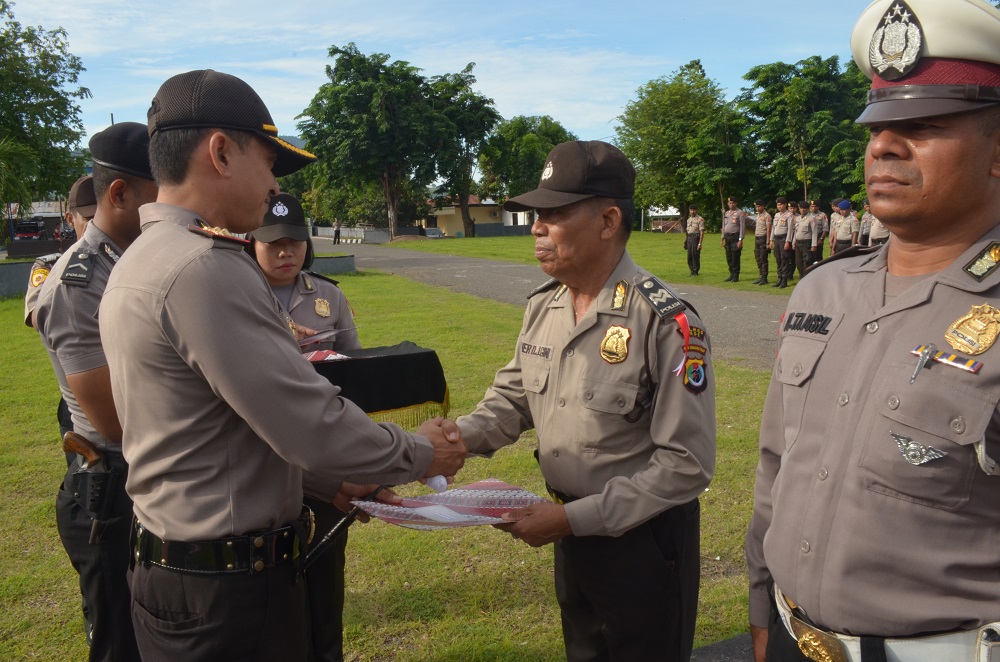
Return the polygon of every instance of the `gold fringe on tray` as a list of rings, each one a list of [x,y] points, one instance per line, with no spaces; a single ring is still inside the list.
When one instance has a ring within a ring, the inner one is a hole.
[[[439,416],[447,417],[450,407],[450,398],[447,388],[444,395],[444,402],[429,401],[396,409],[367,413],[374,422],[390,422],[408,430],[415,430],[426,420]]]

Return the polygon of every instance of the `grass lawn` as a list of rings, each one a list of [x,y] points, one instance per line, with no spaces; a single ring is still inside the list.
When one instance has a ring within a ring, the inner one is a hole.
[[[346,652],[349,660],[558,660],[564,657],[552,576],[552,548],[532,549],[487,526],[444,532],[412,532],[377,521],[352,527],[348,552],[348,583],[345,616]],[[78,660],[86,657],[76,578],[61,547],[55,528],[54,497],[66,466],[58,446],[55,413],[58,396],[53,372],[36,335],[21,324],[22,301],[0,300],[0,323],[6,347],[0,357],[0,377],[7,385],[0,394],[0,523],[4,528],[0,546],[0,659]],[[355,310],[362,344],[373,347],[408,340],[437,349],[449,380],[453,416],[472,410],[497,370],[509,359],[520,325],[523,308],[451,292],[373,271],[354,275],[336,275]],[[739,366],[718,365],[718,466],[715,481],[702,500],[702,583],[697,645],[704,645],[746,630],[746,573],[741,544],[751,509],[757,432],[768,376]],[[531,452],[536,441],[531,433],[490,460],[472,459],[459,476],[460,484],[492,475],[544,495],[544,488]],[[639,262],[674,281],[666,265],[684,258],[671,236],[640,235],[629,246]],[[430,249],[495,244],[498,258],[507,259],[508,244],[524,255],[530,238],[411,242],[413,248]],[[651,255],[670,254],[657,264]]]
[[[687,254],[683,247],[685,235],[673,233],[633,232],[628,243],[628,251],[636,263],[669,283],[709,285],[732,289],[752,291],[787,296],[790,291],[752,285],[759,275],[754,256],[754,237],[747,234],[741,256],[740,283],[723,283],[729,274],[720,234],[706,234],[703,243],[700,276],[691,276],[687,264]],[[437,240],[414,240],[393,242],[391,246],[409,250],[499,260],[524,264],[538,264],[533,254],[533,237],[450,238]],[[771,284],[778,280],[772,252],[769,256],[769,278]]]

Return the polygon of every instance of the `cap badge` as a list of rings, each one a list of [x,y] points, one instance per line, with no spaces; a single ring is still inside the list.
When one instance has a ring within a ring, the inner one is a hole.
[[[548,180],[553,174],[554,169],[553,164],[550,160],[546,165],[542,173],[541,178],[542,181]]]
[[[899,450],[906,461],[915,466],[918,466],[934,460],[946,457],[947,453],[931,446],[925,446],[915,442],[912,438],[890,431],[890,434],[897,443]]]
[[[906,76],[913,68],[919,59],[922,41],[922,32],[919,22],[911,9],[903,0],[899,0],[888,9],[874,34],[869,47],[869,63],[884,80],[895,80]]]
[[[331,313],[330,302],[326,299],[320,298],[315,301],[315,313],[319,316],[325,318],[330,317]]]
[[[280,202],[277,202],[272,209],[272,215],[280,217],[287,216],[289,212],[289,208]]]
[[[620,326],[614,325],[609,327],[603,340],[600,346],[600,353],[602,358],[610,364],[617,364],[625,361],[628,355],[628,341],[630,337],[630,329]]]
[[[946,341],[956,350],[975,356],[988,350],[996,341],[1000,327],[1000,311],[988,304],[973,306],[970,313],[960,318],[950,325],[945,334]]]

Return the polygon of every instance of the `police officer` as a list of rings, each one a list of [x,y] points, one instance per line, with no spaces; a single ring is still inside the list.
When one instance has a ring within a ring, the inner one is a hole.
[[[873,216],[870,212],[870,203],[867,197],[863,201],[864,212],[860,220],[860,231],[858,243],[862,246],[868,246],[872,223]]]
[[[142,233],[113,272],[100,309],[100,327],[107,351],[115,399],[124,429],[123,448],[130,465],[128,488],[137,520],[130,587],[137,642],[145,659],[304,659],[307,655],[304,586],[297,578],[297,563],[309,538],[310,520],[302,508],[303,488],[326,501],[374,492],[374,483],[399,484],[430,475],[454,475],[467,452],[453,423],[434,419],[413,435],[392,424],[375,424],[305,361],[264,277],[233,235],[253,231],[260,225],[279,177],[297,171],[316,158],[280,139],[266,106],[244,81],[226,74],[203,69],[173,76],[159,88],[148,113],[151,166],[160,187],[157,202],[141,208]]]
[[[799,214],[793,218],[793,224],[789,236],[790,242],[786,244],[786,249],[794,249],[795,265],[797,267],[800,279],[804,276],[806,268],[811,265],[817,240],[818,230],[814,219],[809,213],[809,205],[805,200],[798,203]]]
[[[296,326],[300,336],[334,333],[330,338],[303,346],[303,351],[329,349],[342,352],[361,348],[350,305],[335,281],[305,270],[313,264],[313,246],[301,203],[291,194],[280,193],[272,196],[261,227],[251,232],[247,252],[258,264],[279,303],[281,312]],[[311,561],[305,576],[308,602],[310,659],[319,662],[343,660],[343,612],[345,588],[345,568],[348,531],[345,526],[327,550]],[[315,515],[317,530],[322,533],[332,530],[347,514],[332,504],[307,495],[303,502]]]
[[[1000,306],[1000,10],[979,0],[879,0],[863,11],[850,38],[855,61],[872,82],[866,108],[857,121],[870,129],[864,178],[873,213],[900,239],[865,255],[845,250],[797,286],[781,324],[779,352],[763,414],[753,516],[746,542],[751,584],[750,619],[758,661],[811,659],[936,661],[988,660],[1000,653],[1000,595],[995,586],[1000,567],[998,504],[1000,500],[1000,348],[996,345]]]
[[[700,257],[705,229],[705,221],[698,213],[698,209],[697,205],[693,203],[689,205],[689,216],[686,223],[686,238],[685,245],[687,249],[688,267],[689,265],[690,275],[697,276],[700,270]]]
[[[857,243],[860,226],[858,219],[851,212],[851,201],[841,199],[837,204],[837,213],[833,214],[830,220],[831,228],[830,245],[832,254],[842,251]]]
[[[57,524],[62,543],[79,575],[91,660],[138,660],[138,655],[128,605],[128,587],[124,578],[128,568],[131,503],[124,489],[128,469],[121,453],[122,433],[112,396],[107,361],[96,317],[100,302],[113,267],[139,233],[138,206],[155,199],[156,193],[148,161],[148,139],[144,125],[124,121],[94,135],[89,144],[93,162],[93,187],[98,209],[79,241],[57,260],[40,290],[33,317],[50,359],[72,419],[72,429],[100,454],[100,468],[85,462],[85,455],[76,454],[56,499]]]
[[[471,452],[487,454],[516,441],[523,430],[536,429],[540,467],[554,500],[512,512],[504,529],[533,547],[554,543],[556,587],[568,660],[687,660],[691,652],[698,587],[698,499],[715,470],[714,379],[704,324],[667,286],[633,263],[625,248],[633,218],[634,168],[618,149],[601,141],[576,141],[559,144],[550,153],[538,189],[506,201],[507,211],[536,210],[535,253],[551,281],[532,293],[514,355],[472,414],[457,420]]]
[[[824,243],[827,236],[829,236],[829,218],[820,208],[820,201],[815,199],[809,201],[808,216],[814,226],[815,243],[812,247],[811,255],[807,265],[813,264],[822,260]]]
[[[789,209],[787,199],[779,196],[776,200],[777,211],[772,220],[772,228],[771,247],[774,252],[778,279],[773,287],[783,288],[787,287],[788,280],[794,267],[794,252],[786,248],[790,231],[793,223],[794,213]]]
[[[729,209],[724,214],[722,229],[722,238],[720,245],[725,248],[726,259],[730,275],[724,282],[738,282],[741,264],[741,255],[745,230],[745,213],[737,207],[738,203],[736,197],[729,197],[727,202]]]
[[[760,276],[753,284],[764,285],[768,283],[768,273],[769,253],[771,241],[772,223],[772,217],[766,210],[764,199],[758,199],[755,203],[756,216],[755,223],[755,257]]]

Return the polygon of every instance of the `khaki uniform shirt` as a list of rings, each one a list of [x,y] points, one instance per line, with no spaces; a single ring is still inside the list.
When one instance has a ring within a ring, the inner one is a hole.
[[[31,319],[39,294],[42,285],[47,278],[54,264],[62,254],[60,253],[54,253],[38,257],[33,264],[29,279],[25,297],[24,318],[25,325],[31,327],[33,326]]]
[[[817,245],[818,237],[815,220],[811,214],[806,214],[802,215],[796,215],[793,217],[792,236],[792,241],[802,241],[809,240],[813,249]]]
[[[120,450],[119,444],[109,441],[97,431],[86,417],[68,384],[66,375],[79,373],[103,367],[108,364],[102,344],[97,314],[111,271],[123,250],[93,223],[88,223],[84,236],[55,262],[48,276],[40,287],[34,311],[35,323],[54,370],[61,393],[68,406],[73,422],[73,430],[93,443],[98,448]]]
[[[688,218],[686,226],[686,230],[687,234],[700,234],[705,232],[705,222],[703,218],[698,215],[693,215]]]
[[[869,212],[865,212],[862,217],[860,223],[860,230],[861,234],[869,234],[871,230],[872,224],[872,219],[875,217]]]
[[[738,234],[741,241],[743,239],[745,231],[745,213],[739,209],[734,210],[729,210],[725,212],[722,228],[723,235],[730,234]]]
[[[974,316],[957,330],[988,349],[975,357],[952,348],[946,340],[951,326],[985,303],[1000,308],[1000,272],[987,250],[1000,240],[1000,227],[996,227],[945,270],[921,280],[883,306],[887,251],[835,261],[803,280],[792,295],[780,329],[779,349],[763,414],[753,516],[746,543],[751,585],[750,616],[752,625],[767,625],[768,605],[765,583],[768,577],[815,622],[838,632],[889,637],[976,627],[1000,619],[1000,543],[1000,476],[990,476],[979,465],[977,441],[991,458],[1000,458],[1000,346],[992,345],[997,317]],[[932,360],[911,381],[918,359],[911,350],[929,343],[983,363],[978,375]]]
[[[869,241],[886,238],[890,236],[890,232],[877,218],[872,215],[871,218],[871,226],[869,238]]]
[[[773,238],[782,238],[781,241],[785,241],[792,223],[795,216],[793,212],[787,210],[784,212],[777,212],[773,218]]]
[[[279,527],[298,517],[304,485],[319,498],[332,498],[341,482],[401,484],[425,475],[434,455],[429,441],[393,425],[374,423],[303,359],[263,275],[236,240],[206,237],[189,229],[199,218],[187,209],[155,202],[141,207],[142,233],[115,269],[101,305],[100,320],[116,403],[124,431],[123,452],[130,466],[127,488],[140,523],[160,538],[183,541],[209,540]]]
[[[755,222],[755,237],[768,237],[769,226],[771,223],[772,218],[770,214],[765,211],[757,214]]]
[[[715,459],[714,373],[703,323],[690,310],[684,311],[691,328],[691,350],[685,353],[677,319],[660,320],[649,304],[634,290],[650,277],[625,254],[592,307],[577,325],[569,292],[562,286],[531,296],[512,361],[500,371],[474,412],[457,420],[470,451],[486,454],[516,441],[522,432],[535,427],[539,443],[539,462],[546,482],[561,493],[581,498],[565,505],[573,534],[618,536],[667,510],[698,497],[711,481]],[[650,322],[649,373],[645,368],[645,337]],[[621,282],[627,291],[616,306],[616,288]]]
[[[851,215],[833,214],[830,219],[831,233],[836,241],[851,241],[855,233],[859,232],[860,224],[857,218]]]
[[[319,333],[334,330],[339,332],[330,340],[310,345],[305,349],[312,350],[319,349],[348,350],[361,348],[352,312],[345,295],[335,283],[324,277],[302,271],[297,277],[287,313],[295,322]]]

